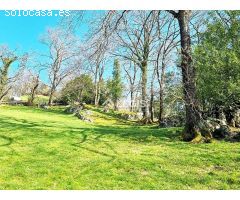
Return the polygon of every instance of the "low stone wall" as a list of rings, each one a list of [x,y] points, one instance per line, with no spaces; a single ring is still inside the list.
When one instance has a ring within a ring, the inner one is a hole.
[[[87,107],[83,104],[79,105],[75,105],[67,106],[65,110],[66,113],[73,114],[79,119],[86,122],[93,122],[92,118],[91,120],[92,111],[87,109]]]

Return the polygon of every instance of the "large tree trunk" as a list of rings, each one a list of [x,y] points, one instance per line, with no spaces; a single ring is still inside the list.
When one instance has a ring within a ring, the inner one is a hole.
[[[97,106],[98,104],[98,83],[95,82],[95,86],[94,97],[94,105]]]
[[[55,90],[53,87],[50,92],[48,104],[48,106],[51,106],[53,102],[53,97]]]
[[[137,67],[135,63],[133,66],[134,67],[133,70],[133,76],[130,75],[126,69],[126,71],[129,78],[130,86],[130,99],[131,97],[130,111],[133,112],[134,110],[135,100],[134,102],[135,98],[134,96],[135,90],[135,83],[136,79]]]
[[[98,85],[96,93],[96,100],[95,105],[98,106],[99,105],[100,97],[100,91],[101,93],[100,88],[99,84],[100,84],[99,82]]]
[[[16,57],[12,58],[5,58],[1,57],[1,58],[3,65],[0,70],[0,104],[3,99],[8,93],[12,87],[11,86],[6,89],[5,88],[7,87],[8,77],[9,69],[11,64],[17,59]]]
[[[159,95],[160,95],[159,98],[159,124],[160,126],[161,122],[163,122],[164,104],[164,88],[165,84],[164,86],[165,82],[165,70],[166,66],[165,63],[162,63],[161,76],[160,84]]]
[[[1,89],[0,92],[0,105],[3,99],[7,94],[8,93],[4,91],[4,93]]]
[[[118,111],[118,105],[117,101],[114,101],[114,111]]]
[[[142,89],[142,109],[143,117],[144,119],[148,118],[147,101],[147,62],[143,62],[141,67],[142,71],[142,81],[141,85]]]
[[[142,102],[141,107],[142,105],[142,110],[143,116],[142,123],[145,124],[151,123],[151,121],[149,117],[148,103],[147,96],[147,61],[143,61],[141,66],[142,76],[141,88],[142,90]]]
[[[150,96],[151,94],[150,99],[150,105],[149,110],[150,114],[150,118],[153,123],[154,119],[154,83],[156,71],[156,68],[154,68],[154,69],[151,82],[151,89]]]
[[[101,85],[101,80],[99,80],[98,85],[97,94],[97,98],[96,105],[98,106],[100,101],[101,95],[101,87],[100,83]]]
[[[98,101],[99,97],[98,96],[98,84],[99,83],[95,82],[95,86],[94,97],[94,105],[97,106],[98,106]]]
[[[101,95],[101,86],[103,78],[102,79],[103,73],[100,72],[99,75],[99,79],[97,83],[97,87],[96,96],[97,97],[96,100],[95,105],[98,106],[100,101]]]
[[[28,103],[31,107],[33,104],[36,96],[36,92],[38,85],[38,84],[34,86],[32,90],[30,98]]]
[[[134,103],[133,105],[134,97],[134,93],[132,89],[132,87],[130,93],[131,102],[130,107],[130,111],[133,112],[134,111],[133,107]]]
[[[98,73],[99,65],[96,65],[95,72],[94,77],[95,75],[94,80],[94,105],[97,106],[98,106],[98,98],[99,100],[98,93],[98,85],[99,83],[97,79],[98,79]]]
[[[154,105],[154,97],[153,88],[151,88],[151,92],[150,103],[149,110],[150,114],[150,118],[153,123],[154,120],[154,110],[153,105],[154,107],[153,103]],[[152,85],[151,87],[153,87]]]
[[[34,86],[31,91],[30,98],[28,103],[31,107],[34,103],[34,101],[36,96],[36,92],[39,85],[39,75],[36,79],[36,82]]]
[[[181,59],[182,79],[183,83],[184,95],[186,114],[186,121],[184,130],[183,135],[183,139],[186,141],[190,141],[199,136],[200,134],[199,130],[199,126],[201,118],[201,113],[200,115],[199,107],[196,95],[196,81],[195,68],[193,64],[192,58],[191,47],[191,42],[189,26],[190,16],[191,12],[186,10],[180,10],[177,17],[179,24],[180,29],[181,45]]]
[[[1,90],[0,97],[0,105],[3,99],[8,93],[12,87],[9,87],[6,91],[2,92]]]

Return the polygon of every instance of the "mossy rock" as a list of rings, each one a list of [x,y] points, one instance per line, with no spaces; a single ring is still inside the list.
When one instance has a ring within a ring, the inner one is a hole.
[[[191,143],[195,144],[202,143],[206,140],[205,139],[200,132],[196,132],[195,135],[195,136],[191,141]]]

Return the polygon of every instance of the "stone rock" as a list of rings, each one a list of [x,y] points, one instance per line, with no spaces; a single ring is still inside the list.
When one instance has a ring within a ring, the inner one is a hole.
[[[88,110],[86,110],[85,113],[87,115],[91,115],[92,113],[92,111]]]
[[[230,133],[225,139],[226,141],[233,142],[240,142],[240,132],[230,132]]]
[[[137,112],[136,115],[136,120],[141,120],[143,118],[143,114],[141,112]]]
[[[235,142],[240,142],[240,132],[235,132],[231,133],[231,134],[227,139],[228,141]]]
[[[110,111],[111,110],[107,107],[104,107],[102,111],[105,113],[109,113]]]
[[[233,127],[235,127],[235,123],[234,119],[231,119],[230,124],[229,125]]]
[[[220,111],[219,117],[219,121],[220,119],[223,124],[224,125],[228,124],[227,123],[226,117],[223,111],[221,113]]]
[[[230,129],[226,124],[225,126],[221,126],[215,130],[213,131],[212,136],[217,139],[224,139],[230,136],[231,132],[230,133]]]
[[[200,130],[204,137],[213,138],[211,137],[218,139],[224,139],[228,137],[231,133],[229,126],[225,124],[226,123],[222,120],[221,120],[214,118],[209,118],[208,120],[202,121],[200,125],[199,126]]]
[[[41,103],[40,108],[44,109],[48,109],[50,107],[44,104],[42,104]]]
[[[93,120],[89,117],[90,113],[89,115],[90,112],[87,110],[84,111],[84,110],[80,111],[79,111],[75,113],[75,116],[79,118],[81,120],[87,122],[91,122],[92,124]]]
[[[66,107],[65,112],[71,114],[76,114],[74,115],[80,119],[80,120],[88,122],[93,122],[93,121],[90,117],[92,113],[92,111],[91,110],[87,110],[86,108],[86,104],[82,103],[81,104],[68,106]]]
[[[126,120],[135,120],[136,119],[136,115],[133,113],[134,114],[128,113],[123,113],[119,114],[119,117]]]
[[[120,116],[120,118],[127,120],[129,120],[130,116],[129,114],[121,113]]]
[[[87,104],[84,102],[83,102],[80,104],[84,107],[86,107]]]
[[[142,119],[142,113],[136,113],[133,112],[129,113],[122,113],[118,114],[119,118],[121,118],[127,120],[138,121]]]
[[[235,123],[235,127],[240,128],[240,109],[237,109],[234,113],[234,119],[233,119]]]
[[[73,114],[76,113],[81,110],[81,107],[77,106],[68,106],[64,111],[67,113]]]
[[[165,128],[166,127],[178,127],[183,126],[183,119],[181,117],[177,116],[173,116],[173,117],[164,118],[164,120],[160,123],[159,127]]]
[[[159,128],[166,128],[168,125],[166,121],[162,121],[161,123],[160,121]]]
[[[213,130],[220,128],[222,126],[227,126],[227,124],[225,120],[218,119],[214,118],[210,118],[206,120],[207,124],[211,127],[212,127]]]

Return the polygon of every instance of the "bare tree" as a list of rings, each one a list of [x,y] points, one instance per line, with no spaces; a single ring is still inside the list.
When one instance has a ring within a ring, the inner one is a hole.
[[[103,76],[105,69],[106,64],[106,60],[104,56],[99,49],[96,51],[92,52],[93,49],[87,49],[90,51],[90,55],[88,55],[86,56],[88,63],[88,71],[93,75],[94,83],[94,105],[98,106],[99,104],[101,92],[101,84],[103,80]]]
[[[129,11],[121,11],[120,13],[115,11],[111,11],[106,14],[101,25],[101,29],[103,29],[106,37],[111,38],[114,32],[117,33],[118,37],[122,43],[120,48],[128,49],[130,53],[128,55],[124,54],[124,58],[128,59],[132,59],[129,55],[133,54],[136,58],[132,60],[138,64],[141,70],[142,74],[142,101],[146,103],[147,92],[146,88],[147,84],[147,69],[152,40],[152,34],[154,31],[154,19],[156,19],[155,15],[156,11],[150,11],[146,12],[142,11],[145,15],[142,25],[140,29],[137,28],[140,26],[135,24],[142,22],[142,18],[139,16],[135,22],[130,24],[127,18]],[[197,99],[196,94],[195,68],[192,59],[191,44],[190,23],[191,11],[185,10],[174,11],[174,10],[167,11],[178,21],[181,45],[181,63],[180,67],[182,71],[183,86],[184,90],[184,94],[186,113],[186,121],[183,139],[188,141],[193,139],[199,136],[199,124],[201,120],[201,116]],[[147,106],[143,106],[142,109],[144,118],[148,118],[147,111]],[[125,37],[118,32],[125,32]],[[132,14],[136,11],[131,11]],[[120,53],[119,56],[123,56]]]
[[[45,34],[41,40],[42,43],[46,45],[49,51],[48,55],[44,55],[47,57],[47,61],[44,65],[48,68],[50,84],[51,84],[50,88],[50,93],[48,105],[52,105],[53,97],[58,87],[62,82],[65,79],[72,74],[76,70],[77,66],[76,67],[76,62],[79,58],[79,50],[78,41],[71,32],[63,30],[63,29],[56,28],[54,29],[48,29],[46,34]]]
[[[33,104],[34,106],[34,102],[36,98],[38,89],[41,83],[40,75],[42,70],[43,72],[44,68],[37,68],[39,69],[32,70],[30,71],[29,82],[29,90],[28,105],[32,106]]]
[[[95,66],[93,73],[94,75],[94,83],[95,87],[94,94],[94,103],[97,107],[99,104],[101,92],[101,84],[103,80],[103,76],[105,68],[105,64],[104,61],[98,61],[97,59],[97,61],[94,66]]]
[[[136,99],[134,95],[135,95],[135,91],[136,92],[138,87],[137,80],[138,69],[137,65],[130,60],[131,61],[127,61],[124,65],[124,67],[123,67],[126,74],[126,77],[129,84],[130,102],[131,100],[130,105],[130,111],[134,111],[134,105],[135,99]]]
[[[29,106],[30,105],[33,105],[36,95],[36,92],[38,88],[40,82],[39,75],[40,77],[40,73],[38,73],[38,75],[37,73],[35,77],[34,75],[32,82],[32,86],[30,90],[31,90],[30,93],[30,97],[28,101]]]
[[[160,125],[163,120],[164,110],[164,103],[165,83],[165,76],[167,65],[171,63],[172,62],[173,52],[179,44],[179,40],[178,38],[179,34],[179,30],[177,26],[176,25],[174,18],[166,14],[166,12],[159,11],[158,20],[158,34],[159,44],[157,48],[156,49],[156,59],[155,61],[157,78],[159,85],[159,115],[158,119]]]
[[[140,68],[141,71],[142,103],[143,121],[149,122],[149,112],[148,107],[149,105],[147,92],[148,72],[148,67],[152,65],[154,61],[157,68],[157,72],[160,89],[160,106],[161,114],[159,117],[162,121],[163,106],[164,76],[166,65],[166,61],[173,48],[177,46],[175,42],[178,35],[173,17],[169,17],[166,12],[156,11],[124,11],[120,12],[110,12],[106,14],[102,25],[105,29],[106,34],[108,37],[108,42],[110,37],[117,45],[116,51],[113,55],[122,57],[126,60],[129,60],[133,62]],[[105,25],[109,22],[109,26]],[[112,26],[114,28],[108,28]],[[158,71],[162,70],[162,73]]]
[[[154,86],[156,74],[156,68],[155,66],[152,74],[151,82],[150,91],[150,103],[149,108],[150,116],[152,123],[154,120],[154,103],[155,91]]]
[[[40,76],[42,71],[45,71],[46,73],[47,68],[41,64],[37,58],[40,57],[38,53],[37,54],[33,52],[30,54],[28,63],[26,67],[26,73],[22,76],[20,81],[24,82],[26,86],[25,87],[25,94],[27,94],[28,98],[28,105],[33,106],[34,104],[35,99],[37,95],[38,90],[41,83],[41,81]]]
[[[102,21],[101,16],[96,16],[95,18],[89,21],[90,26],[90,30],[87,35],[87,37],[85,41],[85,45],[83,47],[84,58],[88,67],[88,71],[93,75],[94,83],[94,103],[96,106],[99,105],[100,98],[101,94],[101,86],[103,79],[104,71],[105,73],[106,63],[108,62],[110,47],[108,41],[108,36],[106,36],[104,32],[104,28],[99,28],[99,24],[102,24],[98,20]]]
[[[147,91],[148,73],[148,66],[151,60],[151,58],[156,41],[157,37],[156,36],[157,32],[156,25],[156,18],[157,12],[135,11],[127,16],[123,16],[121,22],[117,31],[116,32],[117,38],[116,38],[119,44],[117,51],[113,55],[123,57],[124,59],[128,59],[132,61],[140,68],[141,72],[141,77],[142,83],[141,81],[142,93],[142,104],[143,122],[146,123],[151,122],[149,115],[148,104],[149,104],[148,99]]]

